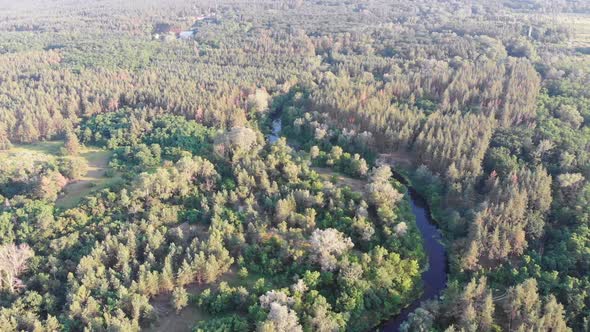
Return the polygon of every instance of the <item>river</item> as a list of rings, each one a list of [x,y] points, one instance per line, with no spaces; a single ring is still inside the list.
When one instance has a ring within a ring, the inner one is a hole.
[[[428,268],[422,272],[423,291],[422,295],[399,313],[390,319],[381,323],[376,330],[386,332],[395,332],[399,330],[400,326],[416,308],[418,308],[423,301],[437,298],[446,286],[447,278],[447,255],[445,247],[441,243],[441,235],[431,216],[430,211],[425,199],[411,187],[409,187],[407,181],[400,175],[394,172],[394,177],[402,183],[407,186],[412,210],[413,214],[415,215],[417,226],[424,241],[424,247],[428,260]],[[274,143],[280,138],[279,134],[282,128],[280,116],[276,115],[272,122],[272,131],[268,138],[269,142]]]
[[[413,214],[415,215],[417,226],[424,241],[424,249],[427,255],[428,261],[428,269],[422,272],[423,291],[422,295],[408,306],[402,310],[399,314],[382,324],[378,330],[388,332],[398,331],[400,326],[415,309],[419,307],[421,302],[432,299],[437,298],[441,292],[446,287],[447,277],[447,259],[446,250],[441,241],[441,236],[440,232],[432,220],[428,206],[424,198],[415,191],[412,187],[408,187],[410,202]]]

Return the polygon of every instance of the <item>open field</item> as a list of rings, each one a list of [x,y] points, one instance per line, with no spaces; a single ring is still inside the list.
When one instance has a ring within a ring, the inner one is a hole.
[[[527,19],[531,18],[536,19],[541,19],[547,22],[552,22],[553,24],[563,26],[570,30],[572,34],[569,43],[569,47],[576,48],[586,48],[590,47],[590,16],[582,14],[568,13],[561,13],[557,15],[537,14],[531,16],[530,14],[516,15],[518,16],[522,16],[523,19]]]
[[[586,48],[590,48],[590,16],[586,15],[575,15],[564,15],[560,16],[562,23],[566,24],[572,28],[574,33],[572,42],[574,47]]]
[[[54,160],[59,155],[61,147],[63,146],[63,142],[59,141],[52,141],[48,142],[41,142],[33,144],[23,144],[15,145],[7,151],[0,151],[0,158],[5,165],[10,165],[11,167],[22,168],[21,166],[37,161],[43,161]]]
[[[67,185],[56,202],[56,207],[69,208],[73,207],[80,202],[80,200],[89,195],[93,192],[99,190],[109,187],[121,181],[121,177],[117,175],[110,177],[105,176],[108,169],[108,164],[112,155],[111,151],[94,148],[86,148],[80,153],[80,157],[84,158],[88,163],[88,173],[80,179]]]

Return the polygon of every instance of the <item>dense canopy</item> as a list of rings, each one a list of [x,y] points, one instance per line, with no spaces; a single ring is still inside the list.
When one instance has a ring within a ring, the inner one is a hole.
[[[439,296],[421,304],[400,327],[404,331],[584,331],[590,329],[590,2],[578,0],[414,0],[312,0],[98,1],[0,0],[0,331],[18,331],[368,331],[416,301],[425,288],[420,274],[428,268],[427,253],[411,208],[407,185],[425,198],[440,230],[449,258],[447,289]],[[269,139],[269,135],[279,122],[283,139]]]

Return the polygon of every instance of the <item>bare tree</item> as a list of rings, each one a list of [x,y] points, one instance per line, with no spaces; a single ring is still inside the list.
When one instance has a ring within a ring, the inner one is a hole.
[[[370,179],[370,181],[367,185],[367,190],[369,201],[379,207],[390,207],[403,198],[403,195],[394,188],[390,182],[392,175],[391,167],[384,165],[377,168],[373,169]]]
[[[272,303],[278,303],[282,305],[291,305],[296,301],[290,297],[282,291],[271,290],[266,292],[267,293],[259,297],[261,307],[266,309],[270,308]]]
[[[270,303],[270,311],[268,315],[267,319],[258,329],[259,332],[265,332],[269,331],[280,332],[302,332],[303,330],[299,323],[297,313],[293,310],[288,308],[288,307],[277,302]]]
[[[215,140],[215,151],[220,155],[230,157],[241,155],[250,151],[257,143],[257,133],[250,128],[244,127],[234,127],[228,132],[218,135]]]
[[[13,293],[24,286],[22,282],[18,277],[21,274],[27,269],[26,261],[34,256],[33,250],[26,244],[17,245],[13,244],[7,244],[0,247],[0,286],[2,289],[6,289]]]
[[[335,269],[337,264],[337,258],[344,253],[353,247],[354,245],[351,239],[335,229],[330,228],[323,230],[316,229],[313,233],[310,239],[311,248],[316,262],[320,263],[322,270],[327,271],[331,271]]]

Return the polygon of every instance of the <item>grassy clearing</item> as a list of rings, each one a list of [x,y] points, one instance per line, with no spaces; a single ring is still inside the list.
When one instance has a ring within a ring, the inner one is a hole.
[[[80,157],[84,158],[88,163],[88,171],[86,175],[80,179],[67,185],[64,189],[62,195],[56,200],[56,206],[62,208],[70,208],[75,206],[85,197],[96,191],[112,186],[122,181],[121,175],[117,174],[111,177],[107,177],[106,173],[108,169],[108,164],[112,156],[112,152],[110,151],[94,148],[86,148],[80,153]]]
[[[22,168],[37,161],[48,161],[55,160],[59,154],[64,142],[56,141],[51,142],[43,142],[25,145],[14,145],[11,149],[4,151],[0,151],[0,158],[5,165],[16,168]]]
[[[571,14],[562,16],[562,21],[567,24],[568,23],[573,28],[574,34],[572,43],[576,47],[590,47],[590,16],[586,15],[575,15]]]
[[[155,323],[151,326],[142,330],[149,332],[167,331],[172,332],[187,332],[191,331],[197,322],[212,318],[210,314],[201,310],[194,304],[189,302],[189,305],[176,314],[171,301],[171,294],[160,294],[150,301],[158,317]],[[215,288],[220,282],[224,281],[231,285],[235,284],[238,280],[237,273],[237,268],[234,264],[229,271],[224,274],[215,282],[211,284],[191,284],[187,286],[187,292],[191,295],[196,295],[208,288]]]
[[[311,168],[317,173],[325,180],[329,181],[336,180],[336,185],[340,187],[344,187],[346,186],[350,187],[353,191],[360,192],[364,192],[366,181],[349,177],[336,172],[329,168],[315,167]]]
[[[572,31],[572,37],[570,41],[570,46],[574,48],[581,47],[579,48],[590,47],[590,15],[567,13],[563,13],[558,15],[536,15],[537,17],[541,17],[548,22],[553,22],[557,25],[561,25],[566,27]]]
[[[82,158],[86,160],[88,164],[88,173],[80,179],[67,185],[59,197],[56,202],[56,206],[62,208],[71,208],[78,204],[80,200],[94,192],[109,187],[123,180],[118,174],[112,177],[107,177],[108,164],[112,155],[111,151],[90,147],[83,147],[79,155],[71,158]],[[6,151],[0,151],[0,160],[10,168],[23,169],[36,162],[50,162],[55,160],[61,156],[61,149],[64,145],[63,141],[50,141],[31,144],[16,145]]]
[[[412,155],[408,152],[398,151],[399,152],[386,153],[380,154],[378,158],[377,164],[381,163],[390,165],[394,169],[408,167],[412,167],[414,164],[414,159]]]
[[[534,14],[515,14],[515,17],[520,20],[531,21],[535,22],[540,21],[544,21],[554,28],[562,26],[571,31],[572,35],[565,45],[560,46],[560,48],[564,47],[573,50],[585,50],[590,47],[590,15],[574,13],[562,13],[555,15],[541,14],[538,13]]]
[[[209,319],[210,315],[193,305],[190,305],[186,307],[177,314],[171,304],[171,295],[169,294],[158,296],[153,302],[154,308],[158,317],[157,321],[151,326],[141,330],[148,332],[168,331],[171,332],[187,332],[192,331],[192,329],[198,321]]]

